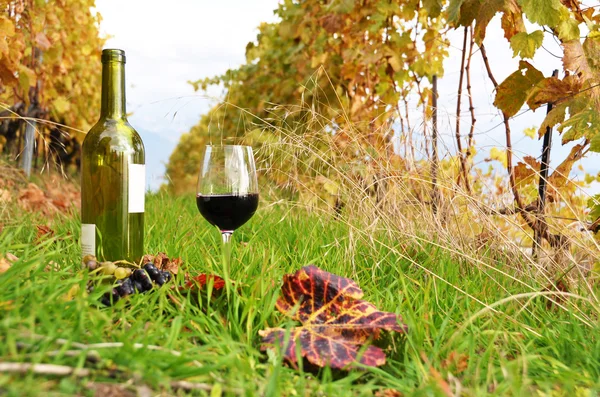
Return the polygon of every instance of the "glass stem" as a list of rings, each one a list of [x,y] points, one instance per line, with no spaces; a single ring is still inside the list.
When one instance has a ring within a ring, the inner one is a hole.
[[[231,248],[231,238],[234,231],[221,231],[223,243],[222,242],[223,265],[223,275],[225,282],[227,293],[229,296],[230,282],[230,274]]]

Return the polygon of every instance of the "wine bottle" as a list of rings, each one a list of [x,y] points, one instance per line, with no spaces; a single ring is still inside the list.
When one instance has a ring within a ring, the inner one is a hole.
[[[143,143],[139,135],[129,123],[126,116],[125,87],[125,51],[114,49],[104,49],[102,53],[102,90],[100,119],[87,134],[82,145],[81,192],[81,214],[82,226],[81,237],[82,255],[94,255],[101,260],[109,261],[124,260],[138,262],[143,254],[145,191],[145,156]]]

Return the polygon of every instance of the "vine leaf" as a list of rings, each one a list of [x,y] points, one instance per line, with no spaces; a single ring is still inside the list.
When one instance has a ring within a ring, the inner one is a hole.
[[[563,43],[563,48],[564,52],[563,63],[565,69],[573,72],[579,75],[585,80],[594,79],[600,71],[600,65],[598,59],[593,57],[600,57],[600,40],[597,38],[589,38],[584,41],[583,45],[578,39],[569,41]]]
[[[534,110],[543,105],[549,103],[557,104],[557,103],[572,97],[580,91],[582,87],[582,81],[575,76],[570,75],[561,80],[556,77],[551,77],[541,80],[530,92],[527,99],[527,103],[530,108]]]
[[[494,16],[499,12],[503,11],[506,0],[488,0],[481,3],[476,19],[476,23],[475,27],[474,36],[476,43],[481,44],[485,36],[488,25]]]
[[[567,184],[569,175],[575,162],[579,160],[584,156],[582,150],[585,146],[580,144],[574,146],[569,154],[550,176],[548,181],[549,185],[555,189],[559,189],[563,187]]]
[[[437,18],[440,14],[442,9],[442,1],[440,0],[423,0],[423,5],[427,11],[428,15],[433,18]]]
[[[505,5],[505,9],[503,15],[501,19],[501,26],[504,32],[504,37],[510,41],[514,35],[522,32],[526,32],[526,30],[523,19],[522,11],[520,7],[516,2],[516,0],[508,0]]]
[[[507,166],[507,155],[506,150],[497,148],[498,147],[494,147],[490,149],[489,156],[486,160],[487,161],[499,161],[503,166],[505,169]]]
[[[591,106],[589,106],[574,114],[567,120],[560,125],[558,129],[563,134],[562,138],[563,144],[584,137],[591,139],[591,145],[590,149],[595,152],[600,152],[600,140],[597,138],[600,132],[600,117],[597,110]],[[570,113],[572,110],[570,107],[569,109]]]
[[[519,56],[522,58],[533,58],[535,53],[541,46],[543,41],[544,35],[541,30],[537,30],[529,34],[525,32],[521,32],[514,35],[510,40],[510,44],[513,51],[513,57]]]
[[[546,133],[547,128],[552,128],[556,125],[563,122],[566,116],[566,111],[568,107],[568,102],[564,102],[559,104],[555,107],[547,114],[538,131],[539,139]],[[565,142],[563,136],[563,144]]]
[[[39,32],[35,37],[35,42],[38,48],[43,51],[47,51],[51,46],[51,43],[46,35],[42,32]]]
[[[521,108],[525,102],[530,91],[534,87],[544,78],[543,74],[529,63],[525,61],[520,61],[518,70],[506,78],[498,87],[495,100],[494,105],[503,111],[509,117],[514,116]]]
[[[557,32],[558,30],[559,37],[563,42],[573,40],[579,40],[581,33],[579,27],[579,22],[573,19],[565,19],[561,21],[557,27]]]
[[[561,4],[560,0],[519,0],[519,3],[527,17],[532,22],[541,25],[546,25],[552,28],[557,26],[565,16],[568,18],[570,14],[567,8]]]
[[[539,172],[542,164],[533,157],[529,156],[523,157],[523,162],[518,162],[514,169],[514,174],[515,180],[518,185],[524,186],[533,181],[536,176]]]
[[[371,339],[376,339],[382,330],[394,331],[404,333],[407,329],[400,316],[393,313],[379,311],[373,304],[361,299],[364,293],[353,280],[341,277],[322,270],[313,265],[302,268],[294,274],[286,275],[281,290],[282,294],[275,304],[278,310],[296,320],[301,322],[303,326],[295,327],[288,331],[281,328],[271,328],[258,332],[263,338],[262,350],[279,345],[286,359],[295,365],[297,361],[297,351],[310,362],[321,367],[329,365],[333,368],[345,368],[357,361],[366,366],[379,366],[385,364],[385,353],[378,347],[370,345],[365,348],[360,347]]]
[[[461,15],[460,10],[461,12],[461,7],[464,1],[465,0],[450,0],[449,6],[448,7],[447,14],[448,22],[456,25],[456,24],[459,20]]]

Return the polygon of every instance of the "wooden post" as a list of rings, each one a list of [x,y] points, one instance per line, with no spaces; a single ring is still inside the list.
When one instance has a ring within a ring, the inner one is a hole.
[[[26,120],[25,139],[21,166],[28,178],[30,177],[31,173],[33,155],[36,142],[35,135],[37,123],[33,121]],[[38,79],[35,86],[29,92],[31,103],[26,117],[38,117],[38,95],[40,88],[41,81]],[[38,64],[41,64],[42,60],[42,51],[35,47],[34,50]]]
[[[35,138],[36,122],[31,121],[27,121],[26,123],[24,144],[23,155],[21,164],[21,168],[25,171],[26,176],[29,178],[31,173],[33,154],[35,143]]]

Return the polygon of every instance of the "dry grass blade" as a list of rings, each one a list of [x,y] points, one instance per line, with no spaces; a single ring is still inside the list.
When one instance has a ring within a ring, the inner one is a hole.
[[[91,371],[85,368],[76,368],[62,365],[46,364],[19,363],[7,362],[0,362],[0,372],[25,374],[31,372],[40,375],[65,376],[69,376],[71,375],[79,377],[85,377],[90,375]]]

